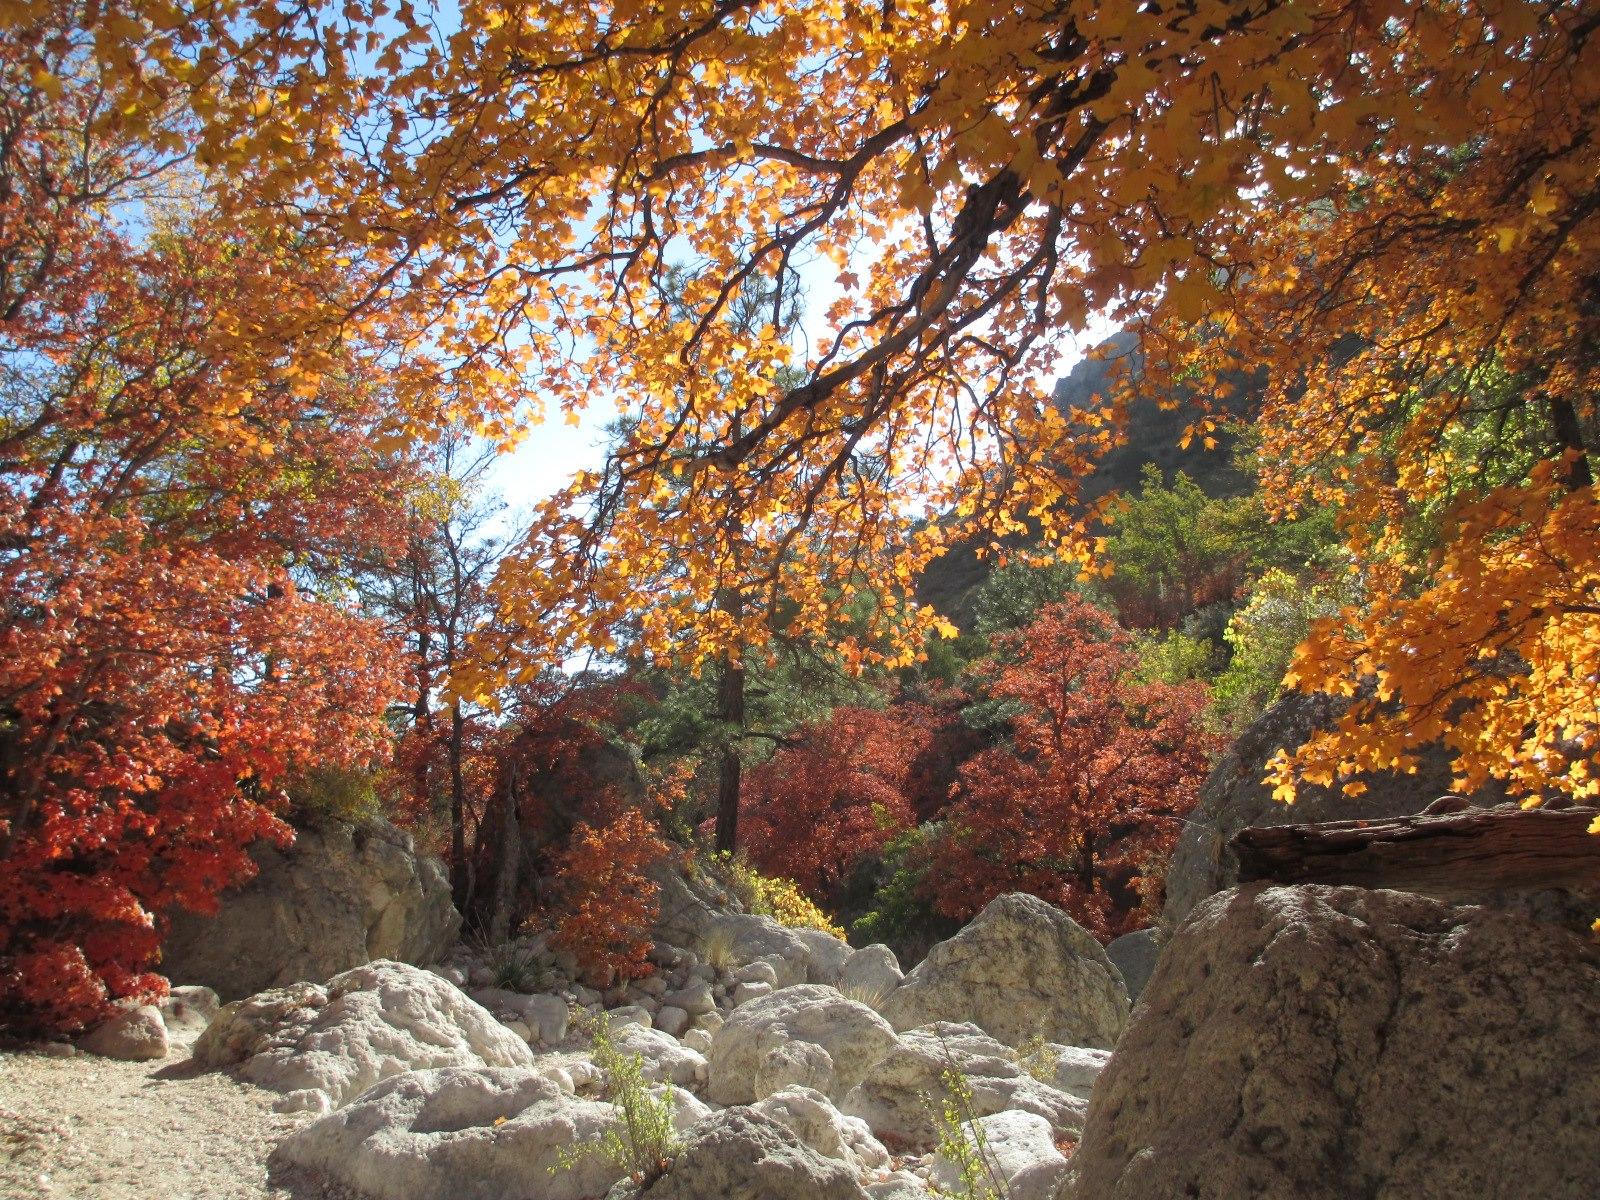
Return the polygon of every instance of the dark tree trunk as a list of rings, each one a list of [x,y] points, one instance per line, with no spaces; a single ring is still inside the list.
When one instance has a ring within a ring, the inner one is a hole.
[[[1574,490],[1592,486],[1594,479],[1578,416],[1570,401],[1563,396],[1550,396],[1552,419],[1557,440],[1561,448],[1574,454],[1568,478],[1569,486]]]
[[[472,899],[473,884],[471,863],[468,857],[465,840],[465,792],[462,765],[464,719],[459,700],[454,700],[451,709],[451,729],[448,748],[451,794],[450,812],[451,826],[451,889],[457,910],[463,913],[467,911]]]
[[[495,857],[496,864],[490,915],[487,930],[490,941],[496,944],[506,941],[509,937],[522,857],[521,834],[516,794],[520,771],[513,763],[502,792],[500,818],[496,825],[499,839]]]
[[[718,693],[718,716],[726,731],[724,744],[721,749],[717,809],[715,825],[715,849],[732,854],[737,847],[737,828],[742,766],[738,745],[745,721],[745,670],[729,653],[724,655]]]

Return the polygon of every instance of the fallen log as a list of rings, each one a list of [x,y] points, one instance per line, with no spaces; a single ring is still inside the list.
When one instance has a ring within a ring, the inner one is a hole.
[[[1415,816],[1244,828],[1231,841],[1239,863],[1239,882],[1314,883],[1412,891],[1445,900],[1469,902],[1509,894],[1526,894],[1556,889],[1600,898],[1600,836],[1588,832],[1600,810],[1584,807],[1520,809],[1515,804]]]

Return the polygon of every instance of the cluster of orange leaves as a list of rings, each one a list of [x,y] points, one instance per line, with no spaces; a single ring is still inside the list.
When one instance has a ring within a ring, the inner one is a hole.
[[[248,843],[292,836],[280,818],[285,784],[314,767],[358,765],[382,752],[384,709],[400,677],[394,649],[333,580],[339,565],[392,544],[410,463],[374,445],[391,399],[371,375],[370,348],[318,339],[281,340],[263,297],[288,306],[339,293],[346,281],[196,204],[172,149],[127,134],[70,38],[42,47],[8,36],[0,44],[0,357],[5,375],[0,452],[0,1025],[27,1031],[68,1031],[106,1014],[114,1000],[159,994],[158,956],[164,913],[175,907],[210,910],[222,888],[254,873]],[[41,85],[41,57],[56,69]]]
[[[645,813],[631,807],[603,825],[577,824],[563,849],[555,855],[553,892],[558,919],[552,944],[575,954],[586,977],[603,985],[649,974],[650,928],[659,914],[658,888],[645,872],[671,852]]]

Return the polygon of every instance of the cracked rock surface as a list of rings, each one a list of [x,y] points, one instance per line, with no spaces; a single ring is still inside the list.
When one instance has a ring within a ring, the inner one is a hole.
[[[1520,913],[1442,903],[1411,894],[1353,888],[1256,886],[1221,893],[1202,904],[1167,946],[1132,1022],[1096,1086],[1085,1132],[1058,1200],[1146,1200],[1152,1198],[1296,1197],[1300,1200],[1587,1200],[1600,1195],[1600,946]]]

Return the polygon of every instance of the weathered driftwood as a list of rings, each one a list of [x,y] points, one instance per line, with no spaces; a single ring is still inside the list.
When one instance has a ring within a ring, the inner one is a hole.
[[[1411,891],[1448,900],[1474,900],[1497,895],[1559,889],[1600,897],[1600,836],[1587,832],[1598,814],[1595,808],[1534,809],[1525,811],[1509,804],[1437,814],[1243,829],[1231,841],[1238,858],[1241,882],[1316,883]]]

